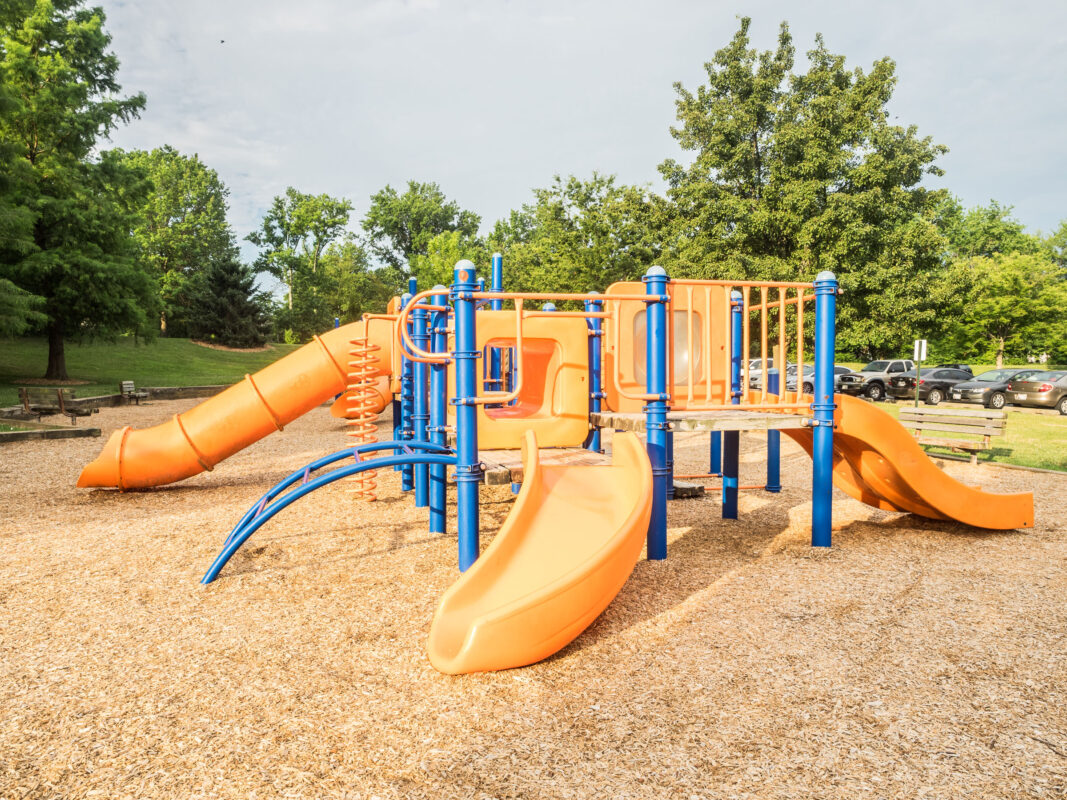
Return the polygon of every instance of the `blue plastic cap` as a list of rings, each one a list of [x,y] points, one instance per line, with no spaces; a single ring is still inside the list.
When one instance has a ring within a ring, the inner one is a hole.
[[[835,281],[836,277],[833,272],[829,271],[821,271],[816,277],[816,281]]]
[[[587,293],[593,295],[599,295],[600,293],[598,291],[594,290],[591,291]]]
[[[542,307],[542,311],[556,311],[556,305],[552,302],[546,302]]]
[[[666,272],[664,268],[658,265],[654,265],[647,270],[646,276],[651,277],[666,277]]]
[[[447,292],[447,288],[440,284],[438,284],[433,287],[431,291],[438,292],[442,293]]]
[[[492,259],[497,260],[502,259],[502,254],[498,252],[494,252],[492,255]]]
[[[731,300],[743,300],[743,295],[741,291],[736,289],[731,290]]]
[[[412,296],[410,293],[405,292],[401,297],[401,302],[405,304],[411,300]]]
[[[472,283],[476,281],[476,266],[472,261],[465,259],[457,262],[454,268],[454,274],[455,282],[460,283]]]

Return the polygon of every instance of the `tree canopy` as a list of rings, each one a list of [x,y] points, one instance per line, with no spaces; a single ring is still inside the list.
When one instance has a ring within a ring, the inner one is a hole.
[[[696,155],[688,166],[669,159],[660,166],[673,206],[667,241],[673,274],[688,277],[808,280],[821,270],[835,271],[846,294],[840,307],[839,347],[864,356],[900,347],[916,333],[937,327],[937,299],[927,289],[941,268],[941,241],[933,216],[942,193],[928,190],[921,183],[925,176],[942,174],[934,162],[947,148],[919,135],[916,128],[890,124],[887,108],[896,79],[894,63],[886,57],[875,62],[869,72],[846,68],[845,57],[829,52],[820,34],[808,54],[808,71],[794,72],[795,50],[787,24],[782,23],[776,50],[759,52],[749,47],[749,19],[745,17],[733,39],[706,64],[707,83],[693,92],[676,83],[678,127],[671,132],[682,147]]]
[[[455,231],[468,238],[476,237],[481,220],[477,214],[463,209],[454,201],[449,201],[436,183],[421,183],[413,180],[408,182],[407,190],[401,194],[389,184],[371,197],[370,207],[362,222],[369,249],[381,262],[405,273],[413,257],[429,255],[429,242],[441,233]]]
[[[151,277],[138,266],[129,232],[135,223],[134,212],[147,190],[143,180],[112,153],[92,154],[98,139],[139,114],[145,103],[144,96],[119,97],[118,60],[107,49],[110,43],[101,9],[84,9],[81,3],[37,1],[25,4],[24,13],[6,18],[0,36],[0,79],[13,103],[0,118],[0,141],[15,150],[22,167],[13,176],[12,198],[29,218],[32,240],[25,249],[6,249],[0,260],[2,275],[22,289],[43,298],[49,337],[49,359],[46,378],[67,378],[63,343],[68,336],[143,328],[149,311],[154,309],[155,289]]]

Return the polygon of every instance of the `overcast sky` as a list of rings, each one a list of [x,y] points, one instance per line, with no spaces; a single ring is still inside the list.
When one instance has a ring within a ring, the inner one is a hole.
[[[1067,102],[1067,2],[1039,2],[822,2],[689,0],[568,2],[290,0],[103,0],[125,92],[145,91],[149,102],[142,118],[113,135],[115,146],[147,149],[167,143],[186,153],[197,153],[231,187],[231,220],[241,238],[254,228],[273,196],[291,185],[302,191],[348,197],[356,206],[352,227],[357,227],[372,193],[388,183],[401,188],[409,178],[438,182],[447,195],[483,217],[483,231],[559,173],[587,177],[595,170],[662,190],[656,166],[667,157],[683,157],[668,131],[674,120],[674,81],[694,89],[704,78],[703,64],[734,35],[739,14],[753,16],[752,41],[760,50],[774,47],[779,21],[788,20],[800,58],[821,30],[830,49],[865,69],[883,55],[897,61],[898,83],[890,108],[899,123],[913,124],[951,150],[940,162],[947,174],[940,181],[970,206],[996,200],[1015,207],[1015,215],[1032,231],[1051,232],[1067,214]]]

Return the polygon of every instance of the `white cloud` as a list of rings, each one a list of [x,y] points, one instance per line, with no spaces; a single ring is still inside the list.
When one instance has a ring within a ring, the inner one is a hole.
[[[623,181],[658,184],[657,163],[680,154],[668,131],[674,120],[674,80],[693,87],[704,78],[703,64],[736,31],[738,13],[752,14],[754,45],[772,48],[780,20],[789,19],[799,54],[810,48],[817,30],[856,67],[888,54],[897,61],[899,80],[891,111],[950,147],[944,183],[973,205],[994,198],[1014,206],[1029,226],[1049,230],[1067,215],[1066,160],[1061,142],[1067,123],[1060,85],[1067,70],[1067,5],[1025,2],[859,4],[841,1],[803,4],[775,0],[730,4],[678,0],[659,2],[502,2],[491,0],[376,2],[193,0],[182,2],[104,0],[126,91],[145,91],[150,102],[143,119],[115,133],[114,142],[123,147],[151,147],[166,143],[201,156],[232,188],[232,219],[241,236],[253,228],[272,197],[290,186],[352,198],[361,216],[371,192],[413,178],[438,181],[447,194],[482,215],[487,225],[530,198],[530,188],[547,185],[554,173],[616,172]]]

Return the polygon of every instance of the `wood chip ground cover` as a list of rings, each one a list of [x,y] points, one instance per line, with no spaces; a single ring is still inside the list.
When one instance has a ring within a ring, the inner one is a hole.
[[[1027,532],[988,533],[871,509],[835,494],[835,547],[829,552],[808,548],[811,465],[800,449],[784,441],[782,494],[744,493],[739,521],[720,520],[716,494],[669,505],[670,559],[640,563],[619,596],[585,634],[556,657],[527,669],[455,678],[437,674],[422,649],[437,599],[456,578],[454,535],[432,536],[392,471],[380,475],[380,502],[362,505],[337,484],[284,511],[252,539],[210,588],[197,584],[233,523],[272,483],[311,459],[344,446],[343,428],[323,407],[202,475],[175,486],[134,493],[75,490],[77,472],[100,450],[102,439],[18,443],[4,447],[0,467],[0,797],[49,798],[588,798],[952,798],[1065,797],[1067,791],[1067,531],[1064,526],[1067,477],[946,462],[944,469],[964,481],[998,491],[1034,490],[1038,525]],[[157,424],[195,400],[102,410],[94,420],[104,431]],[[483,544],[491,538],[513,502],[508,487],[484,489]],[[676,440],[678,471],[693,472],[705,465],[706,435],[692,433]],[[761,481],[762,437],[743,437],[742,484]]]

